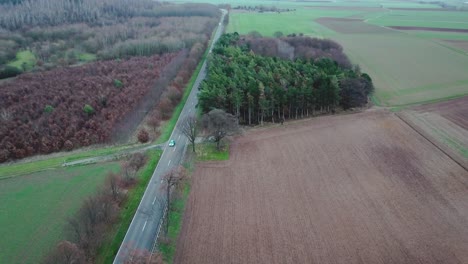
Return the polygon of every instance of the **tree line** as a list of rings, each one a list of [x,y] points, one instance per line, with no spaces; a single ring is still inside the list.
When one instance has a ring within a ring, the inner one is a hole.
[[[67,24],[82,23],[86,23],[90,25],[100,25],[108,23],[119,18],[123,19],[136,17],[199,16],[217,17],[220,14],[218,8],[212,5],[206,4],[192,4],[176,5],[156,1],[144,0],[81,0],[77,1],[73,0],[24,0],[0,4],[0,27],[10,30],[15,30],[28,27],[41,26],[55,26]]]
[[[287,119],[304,117],[317,114],[334,112],[339,108],[347,109],[353,107],[364,106],[373,90],[372,79],[366,74],[360,72],[359,67],[347,67],[341,66],[335,61],[325,56],[320,57],[300,57],[300,53],[292,59],[283,59],[277,56],[264,56],[256,54],[245,39],[235,33],[223,35],[218,42],[209,61],[208,68],[208,78],[202,83],[199,95],[199,105],[204,113],[214,109],[222,109],[237,116],[242,124],[258,124],[267,121],[277,122]],[[325,48],[335,45],[329,40],[324,40],[322,44],[320,40],[308,41],[305,36],[302,45],[313,44],[315,48]],[[284,38],[282,42],[287,43],[289,38]]]
[[[295,11],[296,9],[283,8],[279,8],[275,6],[266,6],[262,5],[256,6],[249,6],[245,5],[241,6],[240,5],[233,8],[235,10],[239,10],[256,11],[261,13],[266,12],[275,12],[279,13],[284,12]]]

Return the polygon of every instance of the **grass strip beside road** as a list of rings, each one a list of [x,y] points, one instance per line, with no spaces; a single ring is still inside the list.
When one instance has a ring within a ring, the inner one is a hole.
[[[169,215],[169,225],[167,237],[168,239],[167,243],[159,243],[159,249],[163,257],[164,261],[170,264],[173,263],[173,259],[176,251],[177,239],[179,235],[182,225],[183,221],[183,216],[186,204],[190,191],[190,180],[184,181],[184,185],[183,192],[181,196],[171,201],[171,211]]]
[[[112,263],[116,255],[130,225],[134,215],[143,196],[147,185],[158,163],[162,153],[162,150],[156,150],[151,152],[158,153],[156,154],[150,154],[150,160],[141,174],[141,180],[138,184],[138,186],[129,193],[129,199],[123,211],[121,212],[120,223],[114,234],[112,239],[109,239],[109,243],[106,243],[100,251],[97,258],[97,263]],[[201,60],[192,75],[185,89],[182,100],[175,108],[171,118],[167,123],[163,125],[161,134],[156,143],[162,143],[168,141],[171,134],[190,94],[194,84],[197,78],[208,53],[209,48],[207,48]],[[184,187],[183,202],[180,201],[172,208],[177,209],[182,206],[182,215],[185,202],[189,194],[190,186],[188,182],[186,187]],[[179,227],[176,228],[177,230],[175,235],[177,236],[180,231],[181,220],[182,220],[180,215],[177,220],[177,214],[173,214],[170,219],[174,224],[179,223]],[[158,156],[154,160],[154,155]]]
[[[96,259],[96,263],[112,263],[124,238],[142,198],[145,192],[147,186],[158,163],[162,153],[162,150],[150,150],[148,153],[149,157],[148,162],[144,168],[139,173],[138,177],[139,181],[136,187],[128,193],[128,199],[125,203],[125,205],[120,213],[119,223],[115,228],[113,232],[108,235],[108,241],[100,250]]]

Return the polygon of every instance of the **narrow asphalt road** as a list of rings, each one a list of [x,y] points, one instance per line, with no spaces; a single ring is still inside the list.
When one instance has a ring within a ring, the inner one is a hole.
[[[116,256],[113,263],[123,263],[129,252],[133,250],[152,250],[159,227],[161,223],[161,217],[165,203],[164,193],[161,189],[161,178],[167,172],[180,164],[188,144],[187,138],[175,127],[170,138],[176,141],[175,147],[166,147],[163,153],[148,185],[142,199]],[[190,115],[194,115],[198,101],[197,95],[199,86],[201,82],[206,76],[206,61],[204,62],[190,94],[177,122]],[[225,15],[228,11],[222,10],[222,16],[210,48],[210,52],[215,43],[221,35],[224,27],[223,23]]]

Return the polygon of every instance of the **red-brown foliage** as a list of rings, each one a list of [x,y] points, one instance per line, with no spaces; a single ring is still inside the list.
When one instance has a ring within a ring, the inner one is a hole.
[[[161,116],[159,112],[157,110],[153,112],[149,118],[147,123],[153,130],[153,132],[156,132],[156,130],[159,126],[161,121]]]
[[[137,57],[122,61],[109,61],[92,63],[78,67],[59,68],[51,71],[22,75],[15,80],[0,85],[0,104],[2,113],[9,113],[0,117],[0,162],[12,159],[18,159],[35,154],[56,152],[108,141],[114,125],[124,116],[133,110],[143,97],[148,93],[161,71],[177,54],[172,53],[159,56],[145,57]],[[93,115],[88,116],[82,109],[88,103],[94,110]],[[52,112],[47,113],[43,110],[47,104],[53,107]]]
[[[149,136],[148,132],[144,129],[143,129],[139,131],[138,136],[138,141],[141,143],[145,143],[149,141]]]
[[[169,99],[172,103],[173,105],[177,105],[177,104],[180,100],[182,98],[182,94],[180,90],[179,90],[174,86],[170,86],[168,89],[168,93],[167,95]]]
[[[299,36],[295,36],[295,34],[292,36],[284,37],[280,39],[270,38],[246,38],[239,41],[239,44],[247,44],[252,51],[263,56],[274,56],[293,59],[293,58],[312,59],[314,60],[322,58],[329,58],[337,62],[341,66],[345,68],[351,68],[352,64],[344,53],[341,45],[329,39],[322,39]]]
[[[43,263],[72,263],[81,264],[86,263],[84,252],[75,244],[69,241],[64,240],[60,242],[53,251],[52,250]]]
[[[162,98],[159,103],[158,105],[158,109],[161,114],[163,119],[166,120],[169,118],[172,112],[173,107],[170,100],[167,98]]]

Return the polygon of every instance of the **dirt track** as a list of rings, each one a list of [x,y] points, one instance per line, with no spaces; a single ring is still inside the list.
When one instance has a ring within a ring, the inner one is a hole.
[[[319,118],[288,124],[283,127],[253,130],[237,140],[231,145],[231,161],[199,164],[196,171],[174,263],[368,263],[372,264],[385,263],[468,263],[468,173],[392,114],[378,111],[372,111],[360,114]]]

